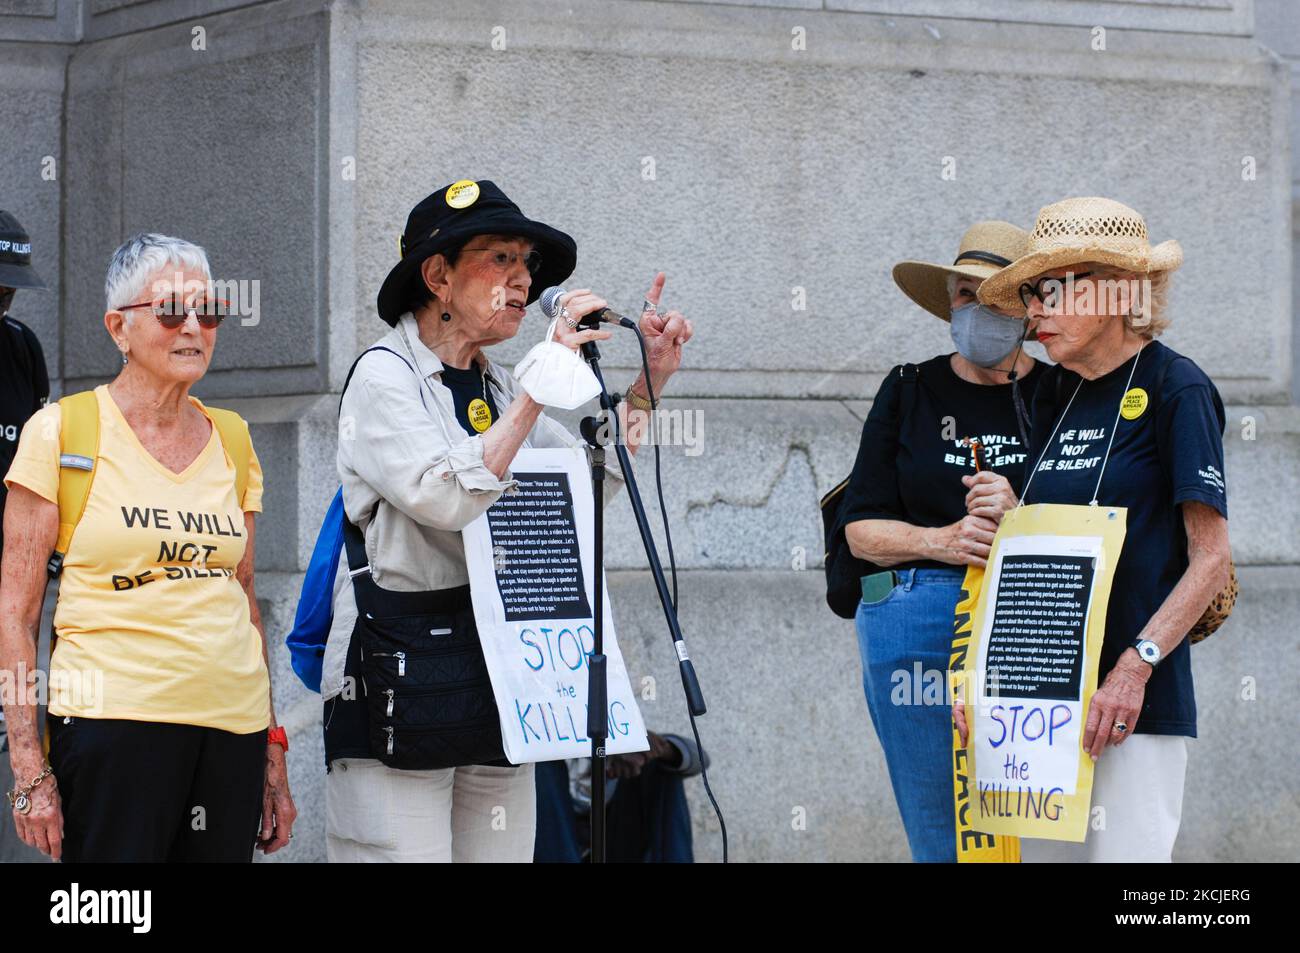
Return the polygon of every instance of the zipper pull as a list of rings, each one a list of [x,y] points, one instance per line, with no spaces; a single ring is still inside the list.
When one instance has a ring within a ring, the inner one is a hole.
[[[394,708],[394,702],[395,690],[390,688],[384,691],[388,697],[388,701],[386,710],[386,714],[388,717],[392,717]]]
[[[398,677],[404,677],[406,672],[406,654],[403,650],[398,652],[394,653],[394,657],[398,659]]]
[[[394,730],[393,726],[386,726],[385,729],[388,735],[387,742],[387,754],[392,756],[394,749]]]

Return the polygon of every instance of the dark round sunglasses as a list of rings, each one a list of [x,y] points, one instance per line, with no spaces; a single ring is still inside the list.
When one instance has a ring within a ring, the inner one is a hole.
[[[164,329],[176,330],[183,325],[189,313],[194,313],[201,327],[207,329],[215,329],[230,312],[230,302],[221,299],[207,298],[187,304],[180,295],[172,295],[148,302],[141,302],[121,307],[115,310],[124,311],[137,308],[149,308]]]

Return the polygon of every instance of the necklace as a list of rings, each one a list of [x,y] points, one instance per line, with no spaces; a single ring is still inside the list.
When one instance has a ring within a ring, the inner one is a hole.
[[[473,399],[467,407],[467,416],[472,427],[479,433],[485,432],[493,423],[491,409],[487,401],[487,365],[485,360],[480,367],[482,384],[482,397]]]

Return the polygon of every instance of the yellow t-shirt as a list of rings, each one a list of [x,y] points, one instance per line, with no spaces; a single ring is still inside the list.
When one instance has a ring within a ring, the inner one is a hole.
[[[103,385],[95,389],[99,411],[99,455],[86,509],[73,534],[64,562],[54,620],[58,639],[50,664],[50,712],[54,715],[189,724],[248,734],[269,726],[269,682],[260,635],[251,622],[247,595],[235,575],[246,545],[243,511],[261,511],[262,473],[256,454],[252,454],[243,502],[236,500],[235,471],[214,424],[206,447],[181,474],[171,472],[148,453]],[[32,416],[22,430],[16,457],[4,479],[7,486],[18,484],[57,504],[61,409],[55,402]],[[208,417],[203,405],[191,396],[192,403]]]

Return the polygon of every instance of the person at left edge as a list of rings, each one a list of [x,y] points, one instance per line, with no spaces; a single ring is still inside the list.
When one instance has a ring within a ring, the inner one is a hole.
[[[347,519],[360,531],[368,566],[353,574],[343,559],[336,572],[333,621],[323,658],[322,689],[326,761],[327,856],[331,862],[528,862],[533,856],[536,808],[533,765],[505,761],[499,722],[469,598],[469,579],[461,531],[514,485],[510,465],[520,447],[559,448],[585,445],[551,418],[507,369],[490,359],[484,348],[516,337],[530,303],[572,274],[577,247],[570,235],[529,218],[491,181],[462,179],[433,192],[411,209],[400,243],[401,255],[377,295],[379,317],[393,329],[359,358],[341,401],[338,464]],[[654,394],[659,395],[678,367],[693,325],[677,311],[656,312],[665,277],[660,272],[651,285],[641,320]],[[556,322],[556,341],[576,350],[582,342],[609,338],[609,331],[580,329],[576,320],[605,306],[605,301],[585,288],[560,297],[569,318]],[[409,668],[374,649],[362,660],[364,641],[397,627],[412,632],[411,644],[430,645],[423,629],[408,620],[430,618],[437,645],[413,650]],[[647,382],[638,376],[618,410],[629,454],[635,452],[646,417]],[[384,698],[374,680],[400,674],[404,688]],[[606,503],[623,482],[610,452]],[[436,667],[421,659],[431,652],[441,653]],[[358,601],[367,601],[365,616],[358,617]]]
[[[918,305],[948,323],[956,350],[915,365],[897,366],[883,381],[864,424],[858,456],[842,503],[840,519],[850,551],[876,571],[865,575],[855,619],[868,710],[882,747],[913,861],[919,862],[957,861],[949,712],[943,697],[928,697],[927,686],[945,687],[956,607],[968,565],[983,566],[997,525],[980,514],[967,512],[968,489],[994,472],[1016,477],[1024,467],[1026,427],[1017,419],[1044,371],[1022,348],[1027,325],[1022,315],[982,307],[974,298],[982,283],[1021,254],[1028,234],[1010,223],[984,220],[966,229],[951,265],[904,261],[892,270],[897,285]],[[976,474],[965,437],[978,437],[984,444],[988,469]]]
[[[295,815],[285,771],[286,738],[274,721],[264,639],[253,582],[255,514],[261,510],[262,473],[242,419],[205,406],[188,392],[208,369],[225,306],[214,299],[206,253],[193,243],[156,234],[139,234],[119,246],[107,268],[105,325],[123,360],[116,379],[94,390],[86,410],[98,419],[98,448],[85,509],[66,548],[54,619],[56,642],[50,659],[49,762],[42,757],[34,699],[19,698],[11,709],[12,819],[22,840],[56,859],[72,862],[251,861],[255,845],[269,853],[287,844]],[[35,630],[46,586],[46,565],[59,537],[59,485],[86,456],[61,453],[61,429],[82,419],[67,398],[36,413],[25,426],[6,482],[10,491],[4,516],[8,541],[0,571],[0,664],[10,679],[35,670]],[[246,473],[242,500],[236,490]]]
[[[29,236],[19,221],[9,212],[0,210],[0,324],[0,422],[0,478],[7,471],[17,449],[18,435],[26,421],[45,404],[49,394],[49,381],[42,349],[38,339],[29,327],[12,317],[11,312],[17,289],[48,290],[32,263],[32,246]],[[40,856],[20,845],[8,824],[0,824],[0,863],[16,859],[15,850],[36,860]],[[7,790],[12,786],[8,765],[4,712],[0,706],[0,788]],[[0,512],[3,508],[6,490],[0,483]],[[3,548],[3,530],[0,526],[0,552]]]

